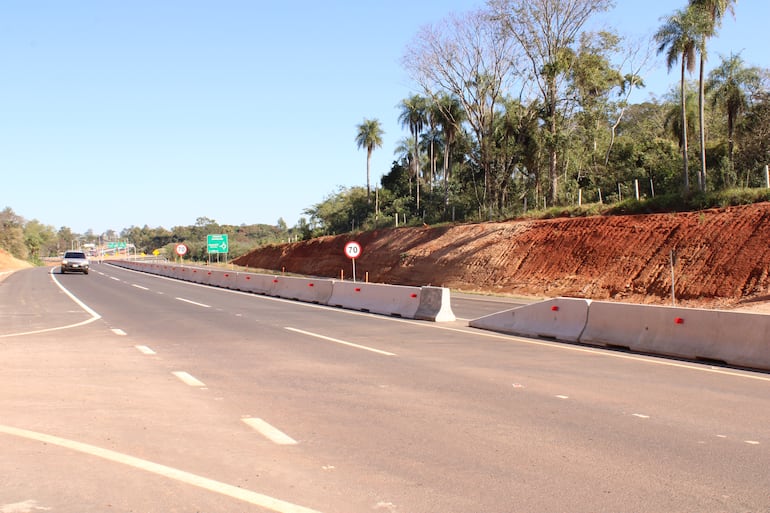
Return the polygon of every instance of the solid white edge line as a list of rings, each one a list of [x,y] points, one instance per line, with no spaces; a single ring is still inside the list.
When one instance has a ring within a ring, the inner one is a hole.
[[[82,309],[92,317],[81,322],[68,325],[42,329],[27,332],[13,333],[0,335],[0,338],[5,338],[38,334],[68,329],[86,325],[102,318],[101,316],[76,297],[62,285],[56,278],[52,268],[49,274],[57,286],[73,301]]]
[[[228,497],[279,513],[320,513],[319,511],[301,506],[246,489],[221,482],[167,466],[107,449],[46,434],[0,425],[0,432],[5,434],[60,447],[125,465]]]
[[[183,371],[175,371],[171,373],[184,383],[189,386],[198,387],[206,387],[206,385],[202,382],[188,373]]]
[[[211,308],[211,306],[209,305],[204,304],[196,302],[186,299],[178,297],[175,298],[175,299],[183,302],[198,306],[205,308]]]
[[[296,441],[284,433],[260,418],[247,417],[242,419],[243,422],[269,440],[278,445],[296,445],[298,441]]]
[[[94,321],[102,317],[101,316],[81,301],[63,286],[58,280],[52,270],[49,274],[58,287],[79,306],[85,311],[92,316]]]
[[[339,344],[388,356],[397,356],[396,354],[373,348],[337,339],[290,327],[285,327],[286,330],[313,337],[332,342]]]

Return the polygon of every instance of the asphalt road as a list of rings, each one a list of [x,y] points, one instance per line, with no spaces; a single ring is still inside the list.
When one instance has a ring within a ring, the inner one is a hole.
[[[770,375],[488,333],[467,328],[462,321],[443,325],[364,314],[194,285],[98,264],[89,276],[52,274],[41,268],[12,273],[0,285],[0,512],[226,512],[425,513],[770,512]],[[461,319],[501,309],[495,298],[460,299],[455,309]]]

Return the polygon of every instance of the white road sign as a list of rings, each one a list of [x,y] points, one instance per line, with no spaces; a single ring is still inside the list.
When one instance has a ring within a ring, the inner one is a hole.
[[[354,259],[358,258],[361,254],[362,250],[360,244],[354,241],[346,243],[344,250],[345,254],[348,258]]]

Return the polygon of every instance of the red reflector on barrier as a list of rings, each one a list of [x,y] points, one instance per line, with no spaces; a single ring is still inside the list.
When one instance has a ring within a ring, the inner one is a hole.
[[[551,310],[554,311],[558,311],[559,309],[559,307],[554,305],[554,306],[551,307]]]
[[[250,276],[246,276],[246,280],[250,280],[251,279]]]
[[[213,273],[209,272],[206,274],[210,276],[210,275]]]
[[[417,294],[413,293],[411,294],[411,298],[417,298]]]
[[[355,288],[355,292],[359,292],[362,290],[359,288]]]
[[[274,278],[273,283],[278,283],[278,281],[279,280],[275,279]]]
[[[308,285],[309,287],[313,287],[315,285],[313,283],[309,283]]]
[[[228,277],[229,277],[229,274],[226,274],[223,276]]]
[[[678,317],[674,319],[675,324],[682,324],[684,323],[684,319],[679,317]]]

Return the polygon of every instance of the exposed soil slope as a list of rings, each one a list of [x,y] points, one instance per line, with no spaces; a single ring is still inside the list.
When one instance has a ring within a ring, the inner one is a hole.
[[[727,307],[749,301],[767,299],[770,261],[770,202],[754,205],[687,213],[518,221],[426,228],[396,228],[350,235],[325,237],[291,244],[264,247],[233,261],[237,265],[318,276],[339,277],[341,270],[349,277],[352,265],[342,252],[345,243],[354,239],[364,248],[357,262],[357,273],[360,280],[367,271],[370,281],[396,284],[419,285],[433,284],[469,291],[541,296],[568,296],[652,303],[671,303],[671,282],[670,251],[675,250],[678,258],[675,269],[677,298],[681,305]]]

